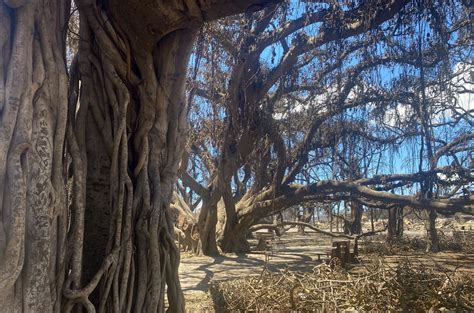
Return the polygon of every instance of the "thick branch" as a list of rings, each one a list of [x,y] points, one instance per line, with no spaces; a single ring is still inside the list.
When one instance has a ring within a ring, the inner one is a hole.
[[[354,237],[343,234],[334,234],[334,233],[322,230],[308,223],[300,222],[294,222],[284,221],[277,224],[256,224],[249,228],[250,232],[253,232],[262,229],[270,229],[275,230],[285,226],[303,226],[308,228],[318,233],[319,233],[332,237],[339,238],[343,238],[354,239]]]
[[[209,197],[209,191],[192,177],[190,174],[185,171],[183,171],[180,177],[182,181],[185,186],[190,188],[200,196],[203,197]]]

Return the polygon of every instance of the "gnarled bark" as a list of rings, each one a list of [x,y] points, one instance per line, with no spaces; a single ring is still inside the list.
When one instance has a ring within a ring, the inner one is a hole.
[[[219,244],[223,252],[247,253],[250,252],[250,246],[247,240],[249,234],[249,230],[251,226],[256,222],[252,220],[248,221],[241,220],[240,222],[226,223],[227,231],[223,233],[219,240]]]
[[[49,1],[47,6],[35,1],[10,1],[0,1],[0,300],[2,312],[58,312],[61,305],[61,292],[67,265],[65,261],[65,244],[68,217],[66,207],[65,181],[63,175],[63,158],[67,111],[67,78],[64,52],[65,46],[62,30],[66,22],[65,15],[69,9],[64,1]]]
[[[186,126],[184,87],[187,62],[190,54],[195,34],[194,29],[168,30],[166,34],[156,34],[145,26],[131,21],[117,26],[123,12],[112,4],[107,13],[91,4],[84,3],[80,10],[81,16],[81,37],[87,39],[80,42],[79,60],[82,85],[81,106],[75,121],[80,149],[87,152],[81,156],[90,165],[87,172],[87,205],[86,216],[89,221],[103,220],[109,214],[108,226],[85,233],[86,252],[91,251],[91,257],[85,256],[84,268],[93,268],[91,274],[104,265],[95,263],[93,257],[112,255],[117,250],[117,260],[110,265],[109,275],[102,277],[95,305],[100,310],[108,308],[118,311],[164,311],[165,284],[170,310],[178,312],[184,310],[184,301],[178,277],[179,252],[173,240],[173,226],[169,207],[178,164],[182,151]],[[94,135],[102,139],[102,144],[90,146],[90,141],[81,141],[80,135],[91,141]],[[109,187],[108,198],[96,194],[105,188]],[[133,36],[141,26],[143,33],[139,39]],[[81,133],[82,122],[89,126]],[[92,279],[90,274],[84,278]]]
[[[189,251],[194,253],[198,255],[202,253],[201,248],[201,244],[199,238],[199,234],[198,230],[197,219],[189,207],[183,199],[175,192],[173,195],[173,200],[170,207],[173,212],[174,217],[176,225],[179,231],[178,238],[180,245],[184,251]]]

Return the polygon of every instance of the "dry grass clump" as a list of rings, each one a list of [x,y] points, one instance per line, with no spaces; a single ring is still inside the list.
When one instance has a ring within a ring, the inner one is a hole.
[[[403,237],[395,239],[390,242],[385,241],[387,236],[383,235],[366,238],[361,245],[360,251],[365,254],[376,254],[381,256],[388,255],[394,255],[401,254],[404,252],[410,252],[425,251],[427,243],[426,239],[418,237]]]
[[[458,251],[468,253],[474,253],[474,239],[472,235],[468,235],[461,232],[457,232],[450,236],[443,236],[440,241],[441,249],[444,250],[448,250],[450,249],[454,251]]]
[[[386,240],[386,235],[381,235],[364,241],[361,248],[361,251],[366,254],[376,254],[381,256],[386,255],[394,255],[401,254],[404,252],[424,252],[427,246],[427,242],[426,238],[418,237],[404,237],[398,238],[389,243]],[[448,251],[470,253],[474,253],[474,240],[458,234],[454,235],[447,235],[440,231],[438,232],[440,247],[442,251]]]
[[[278,273],[272,273],[265,268],[259,277],[250,277],[214,283],[210,289],[217,311],[258,311],[262,310],[297,311],[413,311],[417,312],[447,310],[474,311],[474,282],[472,278],[464,276],[457,272],[446,272],[439,269],[430,269],[420,264],[414,265],[407,258],[395,268],[390,268],[379,260],[367,266],[364,274],[352,275],[340,268],[334,268],[326,264],[317,265],[311,273],[285,271]]]

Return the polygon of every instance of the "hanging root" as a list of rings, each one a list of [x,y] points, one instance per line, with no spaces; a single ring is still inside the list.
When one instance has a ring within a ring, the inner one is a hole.
[[[90,312],[95,312],[95,308],[88,298],[92,293],[95,289],[104,275],[109,269],[111,265],[116,264],[120,250],[117,249],[107,256],[101,266],[99,270],[94,276],[90,282],[84,287],[79,290],[75,290],[71,289],[72,280],[72,276],[69,276],[65,283],[63,291],[63,295],[68,299],[63,310],[65,312],[70,312],[76,303],[80,303]]]

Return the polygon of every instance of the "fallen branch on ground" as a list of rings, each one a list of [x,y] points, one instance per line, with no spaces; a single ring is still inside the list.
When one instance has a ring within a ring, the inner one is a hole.
[[[277,224],[256,224],[249,228],[250,232],[252,232],[263,229],[269,229],[274,231],[280,237],[279,231],[281,227],[288,226],[301,226],[306,227],[314,231],[331,237],[338,238],[346,238],[351,240],[355,240],[361,238],[361,237],[372,236],[387,230],[387,225],[382,229],[368,232],[360,234],[354,236],[343,234],[338,234],[327,231],[317,228],[309,223],[284,221]]]
[[[333,237],[341,238],[354,239],[355,239],[355,237],[343,234],[337,234],[327,231],[322,230],[308,223],[300,222],[289,222],[285,221],[277,224],[258,224],[254,225],[250,228],[250,232],[253,232],[262,229],[270,229],[274,231],[278,234],[279,228],[286,226],[303,226],[309,228],[318,233],[319,233]]]

